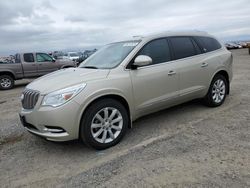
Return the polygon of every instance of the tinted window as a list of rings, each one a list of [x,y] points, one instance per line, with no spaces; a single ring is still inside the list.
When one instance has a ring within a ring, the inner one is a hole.
[[[201,37],[197,36],[193,38],[195,38],[195,39],[201,47],[203,52],[208,52],[216,50],[221,48],[221,45],[220,44],[216,39],[208,37]]]
[[[50,61],[51,63],[53,59],[48,55],[43,53],[37,53],[36,56],[37,62],[45,62]]]
[[[192,41],[194,45],[195,49],[197,53],[197,54],[201,54],[202,52],[202,50],[195,40],[192,39]]]
[[[171,59],[170,53],[169,46],[166,39],[159,39],[148,43],[148,44],[145,45],[139,53],[138,55],[146,55],[152,58],[153,61],[152,64],[156,64],[164,62],[170,61]]]
[[[171,42],[173,49],[175,57],[175,59],[179,59],[189,57],[197,54],[196,50],[191,38],[187,37],[172,37],[168,39],[171,41]]]
[[[34,57],[32,53],[27,53],[23,55],[25,63],[26,62],[34,62]]]

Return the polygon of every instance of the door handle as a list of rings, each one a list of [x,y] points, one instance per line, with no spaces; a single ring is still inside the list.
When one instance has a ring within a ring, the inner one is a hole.
[[[168,75],[171,76],[176,74],[176,72],[172,70],[168,72]]]
[[[201,65],[201,67],[207,67],[208,65],[208,63],[203,62]]]

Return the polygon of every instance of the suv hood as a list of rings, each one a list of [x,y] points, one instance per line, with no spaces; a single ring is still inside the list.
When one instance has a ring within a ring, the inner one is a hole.
[[[98,69],[74,68],[69,68],[65,69],[62,69],[46,75],[35,80],[25,87],[28,89],[39,91],[42,95],[47,94],[54,91],[68,87],[82,83],[86,83],[89,81],[106,78],[110,70]]]

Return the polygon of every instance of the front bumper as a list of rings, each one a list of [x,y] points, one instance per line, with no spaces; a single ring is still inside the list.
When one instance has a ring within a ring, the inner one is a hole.
[[[43,107],[37,105],[34,109],[30,110],[22,109],[20,113],[20,119],[25,129],[34,134],[45,138],[51,141],[66,141],[71,140],[78,139],[79,131],[79,126],[80,122],[78,120],[78,114],[80,110],[80,105],[72,100],[67,103],[59,107],[55,108],[47,106]],[[40,104],[38,100],[38,104]]]

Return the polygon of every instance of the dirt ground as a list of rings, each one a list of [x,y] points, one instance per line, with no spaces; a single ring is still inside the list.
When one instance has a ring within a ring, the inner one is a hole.
[[[53,143],[32,135],[23,129],[18,119],[18,113],[21,107],[19,98],[23,89],[29,80],[19,82],[15,89],[7,91],[0,91],[0,187],[238,187],[250,187],[250,56],[246,49],[233,50],[234,60],[234,77],[231,86],[231,92],[222,106],[217,108],[209,108],[204,106],[198,101],[193,101],[142,118],[135,122],[133,128],[129,130],[119,145],[103,151],[98,151],[88,148],[79,141],[75,141],[60,143]]]

